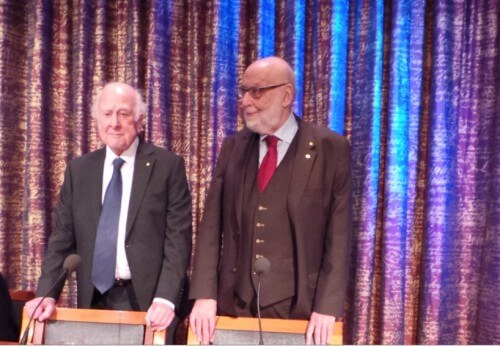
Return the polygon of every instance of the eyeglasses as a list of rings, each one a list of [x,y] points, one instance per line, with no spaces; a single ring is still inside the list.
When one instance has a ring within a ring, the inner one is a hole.
[[[239,100],[243,98],[246,92],[249,92],[250,96],[255,99],[260,98],[262,95],[264,91],[276,88],[287,84],[289,83],[282,83],[280,84],[263,87],[251,87],[239,86],[237,90]]]

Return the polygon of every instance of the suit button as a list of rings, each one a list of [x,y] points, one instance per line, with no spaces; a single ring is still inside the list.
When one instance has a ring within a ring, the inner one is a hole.
[[[256,227],[260,228],[258,227],[262,227],[266,226],[262,223],[257,222],[256,225]]]
[[[260,257],[264,257],[258,254],[257,253],[255,257],[257,258],[255,259],[259,259]]]
[[[230,270],[234,273],[238,272],[237,271],[237,268],[233,268]]]
[[[258,210],[260,211],[264,211],[268,209],[267,208],[263,206],[258,206]]]

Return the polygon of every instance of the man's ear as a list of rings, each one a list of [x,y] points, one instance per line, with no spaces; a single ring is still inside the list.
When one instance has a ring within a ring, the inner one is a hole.
[[[143,127],[144,115],[142,114],[140,114],[138,119],[135,122],[136,131],[139,133],[142,129]]]
[[[293,92],[294,94],[293,88],[291,84],[287,84],[285,87],[285,93],[282,104],[283,107],[288,107],[292,104],[293,100]]]
[[[94,122],[95,129],[98,134],[99,132],[99,121],[98,117],[101,115],[97,114],[96,115],[91,117],[93,122]]]

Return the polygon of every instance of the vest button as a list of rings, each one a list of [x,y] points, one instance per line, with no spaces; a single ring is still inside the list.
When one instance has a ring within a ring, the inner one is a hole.
[[[237,271],[237,267],[236,269],[235,267],[230,270],[234,273],[238,272]]]
[[[255,257],[257,258],[255,259],[259,259],[260,257],[264,257],[258,254],[257,253]]]
[[[264,243],[264,240],[258,239],[256,239],[256,243],[259,244],[260,243]]]
[[[260,211],[267,210],[267,208],[263,206],[258,206],[258,210]]]
[[[265,225],[263,223],[257,222],[256,225],[256,227],[264,227]]]

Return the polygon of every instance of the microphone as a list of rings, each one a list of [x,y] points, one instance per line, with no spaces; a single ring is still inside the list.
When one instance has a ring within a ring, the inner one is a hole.
[[[29,331],[32,320],[35,313],[41,304],[48,296],[61,281],[65,281],[68,275],[75,271],[79,266],[81,262],[80,256],[76,254],[70,254],[65,260],[63,264],[63,273],[59,277],[52,285],[47,293],[43,297],[39,302],[33,311],[25,330],[22,336],[20,343],[22,345],[26,345]]]
[[[255,261],[254,265],[254,269],[258,276],[257,299],[257,307],[259,327],[259,337],[260,335],[259,345],[264,345],[262,328],[261,324],[260,303],[260,292],[261,282],[262,276],[270,271],[270,261],[264,257],[260,257]]]
[[[268,273],[270,270],[270,262],[267,258],[263,257],[261,257],[255,261],[254,267],[255,271],[259,276]]]

